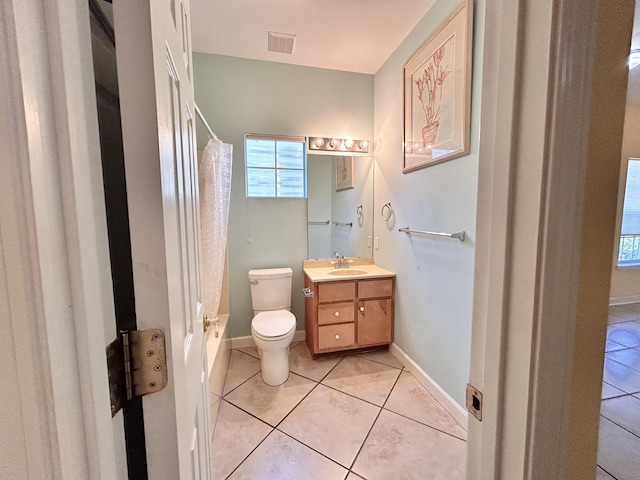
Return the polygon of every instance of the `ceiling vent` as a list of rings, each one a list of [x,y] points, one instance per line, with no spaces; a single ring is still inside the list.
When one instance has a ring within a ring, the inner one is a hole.
[[[296,39],[296,35],[286,34],[274,32],[268,32],[268,51],[272,52],[288,54],[292,54],[294,49]]]

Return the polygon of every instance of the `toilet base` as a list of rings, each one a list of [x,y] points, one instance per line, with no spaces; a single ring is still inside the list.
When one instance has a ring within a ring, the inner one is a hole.
[[[271,386],[278,386],[285,382],[289,376],[289,361],[288,356],[289,350],[288,346],[275,350],[268,350],[260,349],[261,372],[263,380],[265,383]]]

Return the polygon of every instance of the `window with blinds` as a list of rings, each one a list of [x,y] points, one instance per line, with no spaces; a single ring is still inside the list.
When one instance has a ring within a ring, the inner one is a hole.
[[[631,158],[628,163],[622,220],[618,261],[618,266],[640,265],[640,159]]]
[[[306,198],[307,194],[306,167],[306,137],[293,137],[247,134],[245,140],[246,192],[246,197],[297,198]]]

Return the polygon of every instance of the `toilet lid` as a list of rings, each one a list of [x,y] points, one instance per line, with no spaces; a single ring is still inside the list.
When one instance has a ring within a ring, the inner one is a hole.
[[[286,310],[278,310],[276,311],[260,312],[253,318],[252,325],[254,331],[260,335],[266,337],[276,337],[285,335],[295,328],[296,322],[295,316],[290,312]]]

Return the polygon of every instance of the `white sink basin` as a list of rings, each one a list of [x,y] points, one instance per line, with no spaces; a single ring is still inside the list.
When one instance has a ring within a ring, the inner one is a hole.
[[[339,276],[354,276],[361,275],[369,273],[368,272],[364,270],[360,270],[349,268],[347,269],[338,269],[328,272],[328,275]]]

